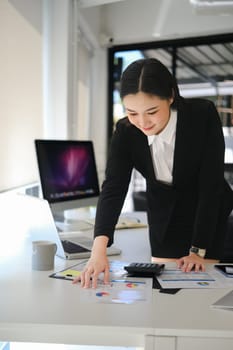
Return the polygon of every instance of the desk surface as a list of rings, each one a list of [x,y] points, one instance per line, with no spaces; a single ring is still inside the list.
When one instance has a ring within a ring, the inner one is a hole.
[[[22,341],[76,344],[130,346],[144,346],[144,335],[195,337],[209,337],[213,338],[220,337],[233,339],[233,312],[213,309],[209,306],[223,295],[227,293],[228,289],[196,290],[181,290],[176,295],[163,294],[156,290],[152,291],[152,303],[134,304],[130,305],[112,304],[83,303],[80,299],[80,285],[72,285],[70,281],[47,278],[53,271],[31,271],[31,247],[30,238],[26,238],[20,242],[20,248],[12,257],[2,256],[0,264],[0,341]],[[130,230],[120,230],[116,232],[115,242],[123,251],[122,255],[117,257],[111,257],[112,260],[120,259],[124,261],[150,261],[150,253],[147,228]],[[77,260],[67,262],[56,257],[54,270],[58,271],[74,264]]]

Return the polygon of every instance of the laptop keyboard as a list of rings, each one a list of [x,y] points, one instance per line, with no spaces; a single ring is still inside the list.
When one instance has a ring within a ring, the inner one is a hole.
[[[75,253],[90,252],[90,250],[86,248],[72,242],[67,240],[61,240],[63,247],[65,252],[71,254]]]

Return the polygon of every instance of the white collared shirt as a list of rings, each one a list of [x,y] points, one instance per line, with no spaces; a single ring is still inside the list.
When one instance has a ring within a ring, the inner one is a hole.
[[[172,172],[173,170],[173,163],[175,143],[176,130],[177,118],[177,110],[171,110],[170,118],[164,130],[161,131],[158,135],[154,135],[148,136],[148,143],[150,147],[152,156],[154,169],[157,180],[167,183],[171,184],[173,180]]]

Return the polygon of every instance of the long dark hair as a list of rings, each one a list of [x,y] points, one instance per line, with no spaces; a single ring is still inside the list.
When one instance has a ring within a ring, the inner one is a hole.
[[[173,102],[171,105],[172,108],[176,108],[178,101],[180,97],[179,90],[175,79],[166,67],[158,60],[154,58],[149,58],[147,59],[140,59],[130,64],[124,71],[122,75],[121,80],[120,95],[122,100],[127,94],[135,94],[138,92],[142,92],[158,96],[162,99],[167,99],[174,98]]]

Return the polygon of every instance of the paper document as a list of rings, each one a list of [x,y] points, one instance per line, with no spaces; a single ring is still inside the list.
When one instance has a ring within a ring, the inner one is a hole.
[[[82,301],[90,303],[91,302],[98,303],[131,304],[141,302],[145,303],[151,302],[152,292],[152,278],[123,278],[121,279],[117,279],[111,280],[110,284],[106,285],[99,283],[97,289],[81,289],[81,295]]]
[[[73,265],[61,271],[56,272],[50,275],[49,277],[61,279],[68,280],[73,280],[80,275],[86,264],[88,260],[82,260],[80,263]]]
[[[141,220],[135,217],[122,214],[121,214],[115,227],[116,230],[121,229],[140,228],[144,228],[148,226],[147,223],[141,222]],[[91,220],[87,220],[87,222],[94,225],[95,219],[89,219]]]
[[[116,261],[110,261],[110,282],[107,286],[103,282],[103,274],[100,274],[98,285],[96,289],[88,288],[90,289],[84,289],[80,288],[80,296],[83,301],[88,303],[92,302],[97,303],[114,303],[129,304],[141,302],[151,302],[152,292],[152,278],[144,278],[128,277],[124,266],[129,264],[128,262]],[[50,277],[66,280],[72,280],[81,274],[81,272],[86,264],[87,260],[85,260],[64,270],[54,273]]]
[[[233,289],[233,279],[229,279],[225,278],[222,274],[214,269],[204,272],[197,272],[193,271],[189,272],[183,272],[179,269],[166,269],[166,267],[161,275],[157,277],[157,281],[158,280],[162,288],[221,288],[226,288],[232,286]]]

